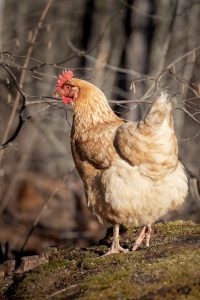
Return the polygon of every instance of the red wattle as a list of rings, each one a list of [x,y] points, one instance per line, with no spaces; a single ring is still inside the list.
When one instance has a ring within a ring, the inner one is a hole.
[[[64,104],[70,104],[72,100],[70,97],[68,97],[64,96],[63,98],[62,96],[62,100]]]

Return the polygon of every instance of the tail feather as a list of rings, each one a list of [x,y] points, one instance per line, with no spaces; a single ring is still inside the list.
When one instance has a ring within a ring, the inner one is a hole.
[[[168,119],[170,119],[171,115],[172,107],[171,98],[169,94],[165,92],[161,92],[160,96],[157,97],[154,101],[144,120],[146,124],[150,126],[159,125],[167,118]]]

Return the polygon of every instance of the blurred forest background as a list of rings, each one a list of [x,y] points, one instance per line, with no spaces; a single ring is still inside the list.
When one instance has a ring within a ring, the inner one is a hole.
[[[0,225],[1,261],[20,251],[39,252],[50,246],[57,245],[65,247],[75,245],[85,245],[102,237],[103,228],[86,208],[83,187],[75,169],[70,150],[70,130],[73,113],[57,101],[52,100],[58,74],[64,69],[72,68],[76,76],[92,82],[105,92],[114,111],[125,118],[136,121],[143,117],[148,107],[145,101],[151,99],[155,89],[166,88],[176,96],[177,101],[174,115],[177,136],[179,141],[179,155],[186,168],[190,185],[190,194],[186,203],[182,209],[166,219],[188,219],[200,223],[200,154],[200,77],[199,73],[200,57],[200,1],[174,0],[57,0],[0,0],[0,144]]]

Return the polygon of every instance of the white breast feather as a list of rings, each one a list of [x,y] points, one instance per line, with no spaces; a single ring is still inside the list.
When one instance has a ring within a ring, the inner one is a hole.
[[[121,223],[131,223],[138,225],[151,224],[168,212],[171,208],[182,204],[187,194],[188,187],[187,186],[187,178],[184,172],[182,164],[179,162],[175,171],[169,174],[162,179],[157,181],[151,179],[141,174],[139,166],[132,167],[126,162],[120,159],[119,159],[108,169],[103,174],[101,179],[105,192],[105,200],[108,205],[110,205],[114,212],[113,218],[115,218],[115,214],[121,218]]]

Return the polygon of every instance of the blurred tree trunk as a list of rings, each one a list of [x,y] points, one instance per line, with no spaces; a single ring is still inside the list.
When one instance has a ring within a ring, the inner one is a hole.
[[[131,7],[127,7],[127,12],[131,15],[130,24],[126,26],[127,37],[129,36],[126,47],[124,50],[126,54],[125,63],[125,67],[134,70],[140,74],[149,74],[149,59],[152,43],[152,38],[154,33],[155,27],[153,20],[149,15],[156,13],[156,5],[155,1],[144,0],[144,1],[135,0],[133,1],[128,1]],[[133,76],[128,75],[126,79],[126,87],[129,93],[128,99],[140,99],[145,92],[148,84],[144,81],[135,84],[135,92],[130,90],[131,80],[134,80]],[[132,106],[134,109],[130,111],[128,115],[129,119],[136,120],[141,119],[144,115],[144,111],[146,111],[146,107],[142,105],[136,107]]]
[[[120,12],[120,6],[118,2],[113,0],[111,1],[95,1],[91,17],[92,21],[90,25],[91,33],[90,37],[87,42],[87,46],[86,44],[81,45],[86,49],[96,46],[89,56],[86,60],[86,66],[93,68],[95,77],[94,78],[94,83],[98,86],[103,89],[109,99],[112,97],[114,85],[116,77],[116,72],[108,70],[106,67],[107,64],[118,66],[120,61],[121,54],[124,46],[124,39],[122,21],[123,23],[123,12]],[[89,4],[92,1],[88,1]],[[87,17],[87,13],[85,16]]]
[[[3,32],[2,30],[3,26],[3,21],[2,23],[3,16],[4,2],[4,0],[0,0],[0,51],[2,51],[2,46]]]

